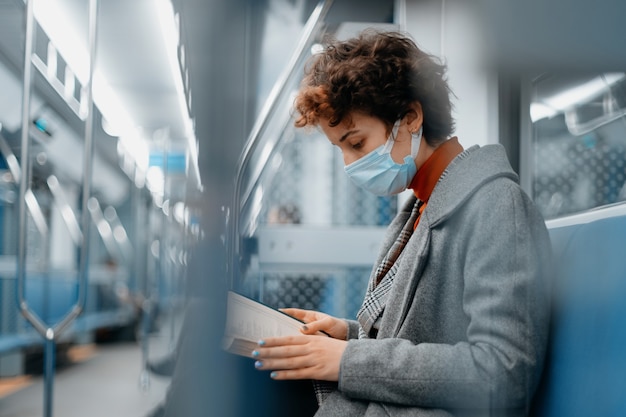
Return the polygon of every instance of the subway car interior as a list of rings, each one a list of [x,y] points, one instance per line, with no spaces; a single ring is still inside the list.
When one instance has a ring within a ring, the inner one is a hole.
[[[360,306],[384,231],[408,197],[406,192],[389,197],[374,196],[354,185],[344,173],[342,157],[319,130],[295,128],[293,101],[307,62],[326,38],[347,39],[368,28],[407,32],[421,48],[445,60],[454,97],[455,134],[463,146],[502,144],[523,188],[544,216],[553,246],[553,301],[549,351],[531,416],[626,416],[626,142],[626,56],[623,46],[626,3],[619,1],[399,0],[0,0],[0,417],[72,416],[269,416],[264,404],[285,401],[248,359],[228,354],[221,349],[227,290],[233,290],[274,308],[293,307],[321,311],[337,317],[354,318]]]

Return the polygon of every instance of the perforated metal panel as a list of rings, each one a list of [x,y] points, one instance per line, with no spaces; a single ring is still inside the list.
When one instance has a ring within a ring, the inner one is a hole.
[[[256,296],[266,304],[276,308],[291,307],[325,312],[338,317],[354,318],[361,304],[370,272],[369,268],[345,268],[332,271],[318,272],[262,272],[261,277],[262,293]]]

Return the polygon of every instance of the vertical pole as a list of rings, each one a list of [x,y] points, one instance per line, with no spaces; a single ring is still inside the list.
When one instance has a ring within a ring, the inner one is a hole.
[[[21,144],[21,171],[18,203],[19,215],[17,274],[17,294],[19,303],[24,303],[24,292],[26,269],[27,245],[27,208],[25,199],[27,191],[29,187],[29,157],[30,139],[29,135],[30,123],[30,104],[32,77],[31,66],[31,60],[33,45],[33,27],[34,23],[33,10],[33,0],[27,0],[26,5],[26,26],[24,56],[22,109]]]
[[[152,281],[156,272],[148,270],[148,262],[152,259],[149,255],[144,264],[145,271],[142,288],[143,296],[141,304],[141,341],[142,363],[142,370],[139,379],[139,385],[141,390],[145,392],[149,390],[151,382],[150,375],[148,371],[150,323],[152,312]],[[145,211],[145,228],[147,236],[151,236],[150,229],[151,220],[154,215],[154,209],[144,207]],[[153,241],[147,241],[146,244],[150,254],[152,254],[152,247]],[[152,265],[157,265],[153,261]]]
[[[85,85],[87,100],[87,116],[85,124],[83,167],[83,173],[81,226],[82,230],[82,241],[80,253],[79,270],[79,287],[77,307],[79,313],[84,307],[86,299],[88,280],[89,255],[91,220],[90,213],[88,208],[90,199],[93,171],[93,130],[94,122],[93,99],[93,79],[96,57],[97,13],[98,4],[97,0],[90,0],[89,5],[89,55],[90,59],[89,68],[89,75],[86,87]]]
[[[83,179],[81,209],[81,217],[82,239],[80,250],[78,285],[78,293],[77,300],[69,314],[54,326],[54,334],[60,334],[83,310],[85,305],[87,292],[91,217],[89,208],[93,171],[93,130],[94,122],[93,99],[93,78],[96,56],[97,15],[98,0],[89,0],[89,77],[85,86],[87,105],[87,112],[85,124],[83,163]]]
[[[169,282],[171,283],[171,274],[169,274],[167,250],[168,238],[168,222],[170,221],[173,207],[170,198],[168,176],[169,178],[169,164],[168,157],[170,152],[169,145],[169,129],[164,132],[162,139],[163,166],[162,170],[163,174],[163,203],[168,202],[167,211],[161,209],[161,225],[159,249],[159,272],[157,275],[157,284],[155,290],[155,296],[154,303],[158,308],[160,301],[161,288]]]
[[[19,193],[19,218],[17,272],[17,297],[20,309],[25,316],[46,339],[46,348],[44,354],[45,365],[44,374],[44,417],[52,417],[53,395],[53,384],[55,360],[54,349],[54,332],[51,328],[46,329],[44,323],[32,316],[25,299],[25,287],[27,252],[27,214],[26,195],[30,187],[30,138],[29,134],[30,128],[30,106],[32,82],[32,67],[31,63],[34,39],[34,0],[26,0],[26,27],[24,53],[21,141],[21,169]]]
[[[51,417],[53,414],[53,385],[54,379],[55,357],[56,353],[54,335],[53,331],[49,331],[49,333],[46,337],[45,343],[44,360],[44,417]]]
[[[142,312],[141,334],[142,368],[139,379],[139,384],[140,388],[143,392],[147,392],[149,390],[151,381],[148,369],[149,345],[148,341],[151,311],[151,303],[146,292],[144,295],[141,308]]]

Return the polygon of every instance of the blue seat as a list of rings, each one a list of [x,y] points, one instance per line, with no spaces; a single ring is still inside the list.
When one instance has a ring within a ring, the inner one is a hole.
[[[626,416],[626,215],[579,224],[550,228],[550,234],[552,239],[556,269],[551,339],[545,372],[536,400],[533,415],[544,417],[619,417]]]
[[[81,314],[63,333],[60,340],[65,341],[71,341],[75,335],[101,329],[128,328],[130,331],[137,318],[137,311],[131,303],[122,303],[116,297],[111,285],[94,283],[87,286],[87,298],[84,310]],[[69,313],[77,299],[78,293],[77,281],[57,276],[46,277],[34,275],[27,278],[25,286],[25,298],[32,311],[48,326],[54,326]],[[17,305],[10,305],[5,310],[14,309],[15,314],[12,318],[11,326],[7,326],[8,330],[0,330],[0,353],[14,351],[24,348],[35,347],[43,345],[44,339],[26,320],[18,317]],[[15,291],[10,286],[8,290]]]

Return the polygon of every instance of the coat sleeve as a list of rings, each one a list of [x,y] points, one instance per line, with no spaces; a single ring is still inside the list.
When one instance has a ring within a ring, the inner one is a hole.
[[[543,363],[547,339],[548,311],[545,281],[548,270],[550,246],[545,224],[530,200],[517,185],[509,181],[497,181],[489,187],[483,187],[448,221],[448,239],[464,239],[461,254],[455,254],[462,276],[440,276],[442,280],[462,280],[462,316],[467,320],[466,337],[453,344],[433,343],[414,343],[408,340],[394,338],[378,340],[350,340],[342,358],[339,379],[339,390],[349,397],[412,406],[443,408],[525,408],[537,384]],[[447,262],[446,256],[431,254],[429,262]]]
[[[348,326],[348,330],[346,340],[357,339],[358,337],[359,329],[359,325],[358,321],[354,320],[345,320]]]

